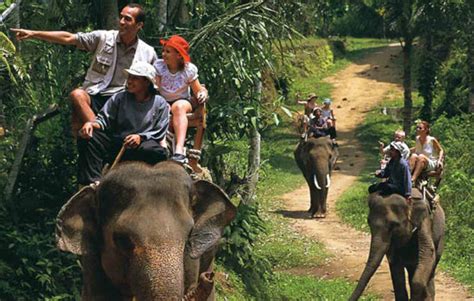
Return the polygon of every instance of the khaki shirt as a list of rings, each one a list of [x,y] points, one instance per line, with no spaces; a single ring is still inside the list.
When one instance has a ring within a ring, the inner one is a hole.
[[[76,33],[76,47],[94,53],[91,64],[88,70],[82,87],[91,95],[101,94],[102,95],[110,95],[125,90],[126,76],[122,70],[128,68],[136,61],[144,61],[153,64],[157,59],[157,55],[154,49],[140,39],[133,45],[127,48],[121,43],[118,31],[114,30],[107,31],[100,30],[87,33]]]

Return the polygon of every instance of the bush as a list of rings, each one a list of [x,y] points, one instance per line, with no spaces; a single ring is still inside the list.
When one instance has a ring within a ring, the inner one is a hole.
[[[80,299],[81,282],[79,265],[73,255],[61,253],[56,249],[53,236],[54,220],[51,216],[44,216],[44,212],[35,211],[37,215],[45,217],[43,222],[31,223],[20,226],[16,226],[12,223],[11,218],[4,209],[0,209],[0,251],[1,255],[0,260],[0,300],[43,300]]]
[[[239,203],[237,216],[230,226],[225,229],[224,237],[226,242],[219,252],[217,258],[229,269],[234,271],[241,276],[247,291],[252,295],[260,299],[264,298],[264,291],[272,272],[270,264],[267,259],[258,255],[254,250],[254,245],[260,235],[265,233],[265,223],[258,214],[258,205],[247,205]]]
[[[474,273],[472,268],[474,263],[474,159],[472,152],[466,151],[474,149],[474,116],[471,114],[466,114],[455,118],[449,119],[445,117],[438,119],[433,127],[434,132],[446,152],[445,175],[439,192],[442,204],[446,212],[447,237],[446,250],[443,256],[446,267],[465,283],[474,286]]]

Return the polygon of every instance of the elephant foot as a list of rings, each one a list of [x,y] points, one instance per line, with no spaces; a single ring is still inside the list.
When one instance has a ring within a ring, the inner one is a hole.
[[[317,213],[313,216],[316,218],[325,218],[326,216],[326,214],[324,213]]]

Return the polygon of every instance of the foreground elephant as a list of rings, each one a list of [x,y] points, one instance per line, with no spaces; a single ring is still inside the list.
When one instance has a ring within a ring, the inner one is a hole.
[[[385,197],[380,196],[377,192],[369,195],[369,211],[368,221],[371,231],[371,240],[369,257],[364,270],[350,300],[357,300],[361,295],[370,279],[380,264],[385,253],[389,263],[393,286],[396,300],[408,300],[408,296],[405,283],[405,268],[408,272],[411,300],[434,300],[435,294],[434,276],[436,267],[442,254],[444,246],[445,218],[443,208],[438,204],[430,217],[429,205],[420,198],[413,198],[413,219],[420,226],[415,230],[407,215],[408,206],[404,197],[395,194]],[[414,188],[413,195],[419,193]]]
[[[84,188],[69,200],[59,213],[57,224],[57,241],[59,249],[82,255],[83,283],[82,300],[177,300],[181,299],[192,300],[213,299],[213,284],[210,278],[214,256],[225,226],[235,218],[236,210],[222,190],[210,182],[202,181],[193,182],[181,166],[176,163],[167,161],[158,164],[153,167],[140,163],[128,163],[120,165],[105,176],[98,187],[88,186]]]
[[[311,199],[309,212],[313,218],[314,216],[324,218],[326,213],[326,204],[328,192],[330,185],[330,177],[332,169],[337,159],[338,153],[337,148],[333,146],[329,137],[320,137],[318,138],[308,138],[307,141],[301,140],[298,145],[294,153],[295,159],[306,180],[310,190],[310,197]]]

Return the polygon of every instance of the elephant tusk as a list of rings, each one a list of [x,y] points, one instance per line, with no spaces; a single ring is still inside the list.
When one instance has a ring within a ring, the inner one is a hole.
[[[314,181],[315,187],[319,190],[321,190],[321,188],[318,183],[316,176],[316,173],[314,176]]]
[[[331,184],[331,182],[329,174],[327,174],[326,179],[327,179],[327,183],[326,188],[329,188]]]

